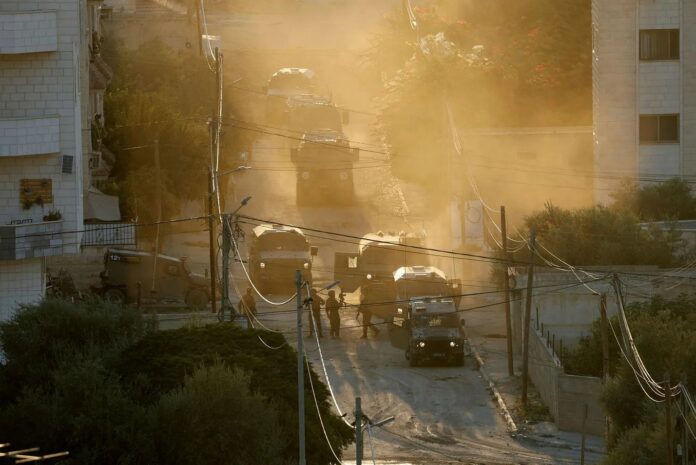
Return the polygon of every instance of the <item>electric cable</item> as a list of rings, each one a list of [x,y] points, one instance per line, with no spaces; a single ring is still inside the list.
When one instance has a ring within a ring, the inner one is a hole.
[[[233,234],[231,240],[237,255],[240,257],[240,265],[249,283],[256,293],[266,302],[272,305],[277,306],[285,305],[297,297],[297,291],[290,297],[286,301],[276,302],[272,301],[267,298],[261,293],[253,282],[245,266],[240,252],[236,241]],[[228,221],[228,226],[231,230],[231,225],[229,225],[229,219]]]
[[[310,386],[316,409],[320,424],[326,441],[334,457],[339,464],[343,465],[343,463],[338,456],[335,451],[328,436],[321,414],[318,401],[316,395],[311,374],[311,368],[308,360],[306,350],[304,353],[305,363],[308,371],[308,375]]]

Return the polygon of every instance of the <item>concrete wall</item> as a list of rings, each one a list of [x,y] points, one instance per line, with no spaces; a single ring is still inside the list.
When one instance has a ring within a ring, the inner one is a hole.
[[[595,173],[610,178],[596,178],[595,185],[597,200],[608,202],[610,192],[617,187],[618,178],[629,176],[653,179],[663,179],[676,176],[691,176],[696,174],[696,132],[690,129],[696,126],[696,4],[691,0],[593,0],[593,103],[595,142]],[[641,29],[680,29],[680,55],[679,60],[639,61],[638,35]],[[675,113],[680,115],[680,144],[638,144],[638,114],[660,114]]]
[[[585,406],[587,406],[587,418],[585,426],[587,434],[601,435],[604,433],[606,418],[600,399],[602,383],[600,378],[562,374],[557,377],[558,392],[557,405],[558,414],[557,423],[559,429],[565,431],[582,431],[582,426]]]
[[[81,110],[86,103],[88,53],[86,43],[85,13],[88,9],[85,0],[18,0],[0,2],[0,13],[5,34],[14,33],[13,48],[0,52],[0,119],[9,121],[0,137],[0,146],[4,147],[0,162],[0,223],[27,220],[39,223],[48,209],[58,209],[62,215],[62,231],[80,231],[83,224],[83,154],[85,141],[89,142],[89,133]],[[44,294],[44,259],[22,260],[0,261],[0,315],[6,318],[19,303],[33,302]],[[25,210],[20,200],[20,184],[22,179],[51,179],[53,202]],[[79,234],[64,234],[63,239],[63,253],[77,253],[80,241]],[[62,173],[61,154],[74,157],[72,173]],[[40,130],[35,123],[26,127],[25,121],[50,121],[50,125]],[[19,23],[23,24],[21,33],[13,29]]]

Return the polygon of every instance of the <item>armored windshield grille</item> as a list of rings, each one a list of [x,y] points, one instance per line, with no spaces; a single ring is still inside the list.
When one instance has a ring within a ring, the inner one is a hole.
[[[70,155],[69,155],[63,155],[62,157],[61,170],[63,174],[73,174],[74,156]]]

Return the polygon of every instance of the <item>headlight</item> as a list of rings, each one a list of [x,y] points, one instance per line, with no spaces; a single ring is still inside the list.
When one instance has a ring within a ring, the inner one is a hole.
[[[401,308],[397,308],[397,313],[399,314],[403,314],[403,309]]]
[[[307,180],[309,179],[310,175],[308,171],[303,171],[301,175],[302,179]]]
[[[456,347],[457,344],[453,341],[452,340],[449,344],[452,348]]]
[[[348,173],[346,172],[342,172],[339,174],[340,180],[345,181],[348,179]]]
[[[367,279],[370,280],[372,279],[372,275],[368,273],[366,276]]]
[[[265,269],[266,265],[264,262],[260,262],[259,266],[260,266],[261,269]]]
[[[422,348],[425,347],[425,342],[421,341],[418,343],[418,347]]]
[[[453,288],[455,289],[459,287],[459,284],[457,283],[453,283],[452,285],[452,289]]]
[[[306,269],[309,269],[309,263],[307,262],[305,262],[303,266],[305,270]]]

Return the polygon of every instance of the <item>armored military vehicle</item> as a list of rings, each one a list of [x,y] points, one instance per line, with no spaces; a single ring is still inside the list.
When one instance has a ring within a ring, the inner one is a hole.
[[[311,284],[312,280],[312,265],[313,257],[317,255],[318,249],[310,245],[303,231],[297,228],[274,224],[262,224],[253,228],[252,232],[248,264],[252,281],[260,292],[285,291],[293,290],[295,285],[295,270],[301,270],[304,279]]]
[[[285,125],[292,133],[300,136],[305,133],[317,130],[327,129],[332,130],[340,134],[344,131],[342,126],[349,123],[349,113],[341,110],[327,98],[320,96],[309,94],[300,94],[289,97],[286,101],[285,113],[283,117],[283,121]]]
[[[287,99],[292,96],[304,94],[315,94],[317,87],[317,79],[315,74],[312,70],[304,68],[281,68],[272,75],[264,89],[266,96],[266,118],[269,123],[274,124],[281,122],[284,115],[287,109]]]
[[[324,129],[305,133],[298,147],[291,149],[291,159],[296,165],[297,174],[296,183],[297,205],[342,205],[351,204],[354,198],[353,165],[359,156],[359,149],[350,147],[349,143],[340,132],[330,129]]]
[[[396,287],[394,279],[394,271],[402,267],[429,263],[429,257],[426,252],[408,246],[422,247],[424,243],[424,237],[414,234],[377,232],[364,235],[360,240],[357,253],[335,253],[334,278],[341,281],[340,287],[343,292],[353,292],[360,288],[360,304],[370,304],[370,308],[373,314],[383,319],[390,320],[394,313],[394,304],[396,293]]]
[[[454,301],[450,298],[436,297],[414,297],[407,304],[399,307],[390,328],[390,338],[394,345],[405,349],[405,356],[411,366],[416,366],[428,360],[437,360],[460,366],[464,364],[465,347],[466,339],[463,328],[464,320],[460,320]]]
[[[104,269],[100,274],[101,286],[93,286],[92,291],[108,300],[121,303],[134,302],[137,298],[139,282],[141,287],[141,299],[145,302],[151,301],[158,302],[185,302],[187,306],[195,310],[204,309],[210,300],[209,287],[209,279],[202,275],[191,272],[188,268],[185,260],[161,254],[155,255],[146,251],[122,249],[108,249],[104,256]]]

